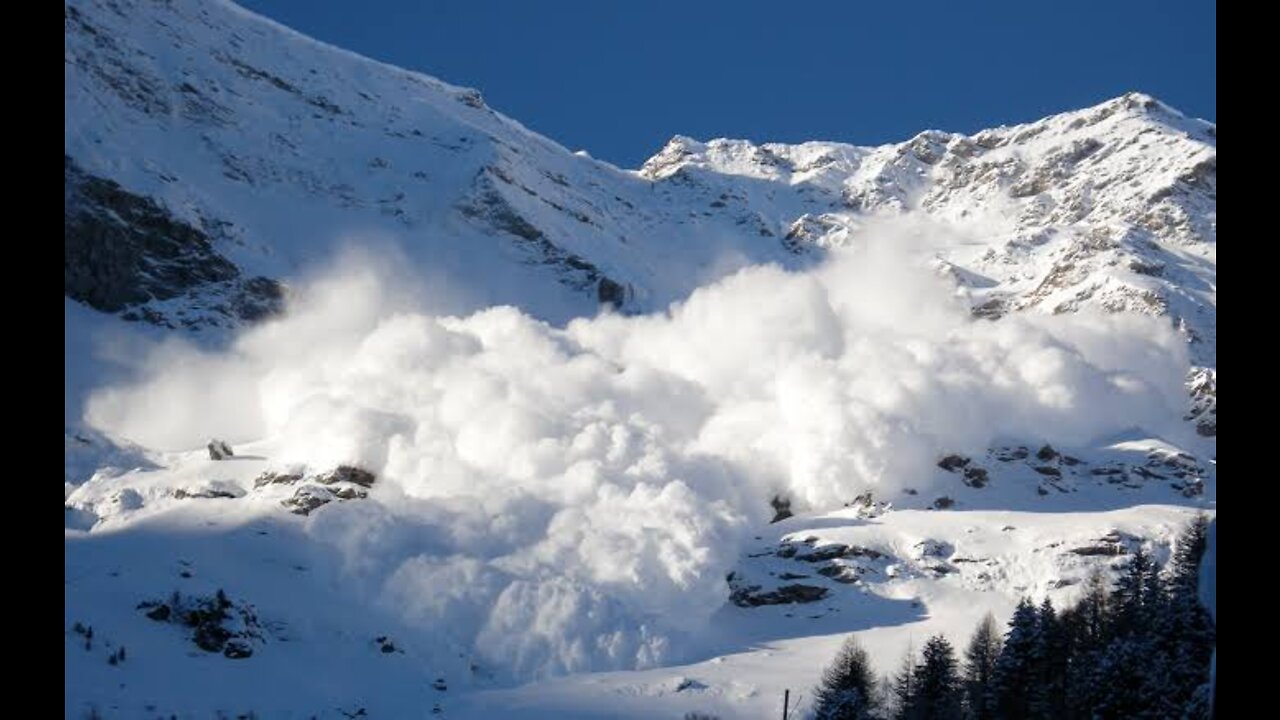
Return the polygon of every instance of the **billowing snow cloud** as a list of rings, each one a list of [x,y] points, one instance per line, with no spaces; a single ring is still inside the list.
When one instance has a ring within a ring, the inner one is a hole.
[[[88,420],[99,428],[155,448],[198,448],[210,435],[271,440],[278,464],[302,463],[320,471],[341,462],[366,466],[381,477],[370,502],[337,503],[313,515],[308,526],[387,607],[522,677],[581,670],[646,666],[678,659],[726,597],[724,578],[747,528],[768,519],[774,492],[810,509],[838,505],[868,490],[884,498],[903,486],[921,487],[941,451],[976,452],[1003,435],[1077,445],[1134,427],[1176,436],[1187,362],[1184,344],[1164,320],[1126,315],[1011,315],[997,322],[971,319],[966,302],[924,262],[918,230],[896,225],[866,232],[866,241],[806,273],[753,266],[702,288],[664,314],[639,317],[604,315],[555,328],[505,306],[458,318],[432,315],[403,300],[405,281],[390,279],[383,264],[345,259],[332,274],[301,289],[289,316],[248,331],[223,353],[211,354],[172,342],[152,352],[138,384],[101,390],[88,402]]]

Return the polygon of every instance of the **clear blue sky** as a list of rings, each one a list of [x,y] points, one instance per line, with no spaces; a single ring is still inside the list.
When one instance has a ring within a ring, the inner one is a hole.
[[[1147,92],[1191,115],[1216,121],[1216,4],[1211,0],[996,0],[969,2],[885,0],[804,1],[600,0],[239,0],[243,5],[317,38],[375,58],[481,90],[490,106],[563,144],[626,167],[636,167],[674,134],[789,142],[818,139],[870,144],[902,140],[925,128],[970,132],[989,126],[1028,121],[1052,113],[1096,103],[1130,90]]]

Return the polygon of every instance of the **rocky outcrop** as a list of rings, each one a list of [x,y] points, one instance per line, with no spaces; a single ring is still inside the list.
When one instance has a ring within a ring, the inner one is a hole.
[[[826,588],[811,585],[797,584],[790,584],[766,591],[759,586],[748,586],[735,589],[730,596],[730,601],[740,607],[756,607],[766,605],[775,605],[817,602],[827,597],[830,591]]]
[[[244,659],[254,655],[254,646],[265,641],[254,607],[245,602],[233,602],[221,589],[213,595],[205,597],[188,595],[175,591],[165,600],[147,600],[138,604],[137,609],[148,619],[154,622],[182,626],[190,631],[190,641],[199,649],[211,654],[220,654],[229,659]]]
[[[216,251],[209,232],[177,217],[150,198],[130,192],[114,182],[84,173],[71,157],[64,155],[64,294],[105,312],[122,313],[122,317],[171,327],[226,323],[257,320],[281,310],[284,298],[283,285],[266,277],[242,278],[239,268]],[[148,304],[189,296],[193,311],[171,314]]]
[[[1135,546],[1140,543],[1140,539],[1129,534],[1118,531],[1112,531],[1086,545],[1076,546],[1067,551],[1072,554],[1082,556],[1109,556],[1122,555],[1128,553],[1131,546]]]
[[[376,481],[375,474],[358,466],[341,465],[330,471],[308,475],[298,471],[267,471],[254,480],[255,490],[265,491],[274,486],[296,486],[292,494],[281,500],[280,504],[294,514],[306,516],[329,503],[368,498],[368,490]]]
[[[211,460],[218,461],[234,456],[234,452],[228,443],[219,439],[211,439],[207,445],[207,449]]]
[[[1194,422],[1198,434],[1207,437],[1216,437],[1216,369],[1208,368],[1196,368],[1191,371],[1188,383],[1191,398],[1189,410],[1184,419]]]

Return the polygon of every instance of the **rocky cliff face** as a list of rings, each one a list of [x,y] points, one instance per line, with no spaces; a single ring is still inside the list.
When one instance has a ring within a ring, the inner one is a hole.
[[[281,310],[285,290],[277,281],[263,277],[244,279],[239,268],[215,251],[209,232],[177,219],[149,198],[130,193],[114,182],[85,174],[69,157],[64,158],[64,294],[104,312],[118,312],[128,320],[143,320],[173,328],[176,322],[190,329],[259,320]],[[171,315],[156,309],[167,305]]]

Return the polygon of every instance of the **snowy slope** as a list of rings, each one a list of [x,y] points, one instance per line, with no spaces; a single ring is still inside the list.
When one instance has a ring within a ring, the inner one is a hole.
[[[1113,568],[1140,543],[1162,554],[1191,510],[1216,510],[1216,129],[1138,93],[1028,124],[963,136],[933,131],[881,148],[676,138],[636,172],[570,152],[488,108],[478,93],[326,46],[220,0],[72,0],[65,3],[65,715],[114,717],[418,717],[676,717],[694,709],[732,718],[777,714],[783,689],[805,694],[846,632],[857,631],[883,671],[896,664],[906,642],[942,630],[959,642],[987,609],[1002,620],[1023,593],[1065,602],[1091,567]],[[236,456],[214,462],[203,445],[212,435],[230,440]],[[774,523],[771,499],[789,503],[796,516]]]
[[[756,267],[699,290],[667,316],[604,316],[556,328],[507,307],[454,318],[381,309],[376,275],[303,292],[296,312],[243,334],[227,353],[159,345],[141,383],[114,384],[91,395],[89,419],[106,437],[135,439],[146,448],[115,456],[66,495],[67,714],[93,707],[129,718],[153,710],[185,716],[253,712],[286,717],[336,717],[361,709],[392,718],[438,704],[452,717],[486,717],[493,707],[523,707],[535,718],[563,705],[586,717],[615,715],[613,696],[627,693],[631,716],[710,703],[726,716],[753,717],[783,683],[815,678],[839,632],[867,630],[884,652],[935,625],[957,633],[983,608],[1002,613],[1023,593],[1066,592],[1091,565],[1110,567],[1139,542],[1163,548],[1188,510],[1216,505],[1215,446],[1179,418],[1186,349],[1171,329],[1156,320],[1086,315],[975,320],[929,271],[892,273],[887,260],[859,254],[803,275]],[[201,445],[209,433],[231,433],[236,455],[216,462]],[[205,627],[220,589],[228,597],[222,643]],[[798,516],[771,525],[773,496],[787,497]],[[855,294],[879,298],[875,313]],[[75,628],[94,628],[96,646]],[[630,671],[553,680],[595,671]],[[124,645],[129,659],[110,663]]]
[[[330,48],[223,2],[89,2],[66,4],[66,154],[88,174],[120,183],[128,191],[152,198],[210,238],[217,250],[247,274],[288,279],[339,243],[383,240],[400,246],[431,280],[447,284],[440,301],[461,293],[449,311],[512,302],[555,321],[594,311],[602,277],[633,284],[654,308],[685,294],[708,276],[705,268],[725,253],[743,253],[752,261],[781,260],[787,253],[775,242],[747,239],[728,222],[721,239],[684,217],[687,204],[667,197],[641,178],[567,151],[487,108],[477,93]],[[217,316],[197,321],[190,307],[161,312],[171,322],[217,323]]]
[[[746,264],[776,262],[798,267],[812,250],[852,242],[867,216],[916,210],[948,223],[929,244],[985,317],[1023,308],[1059,313],[1083,307],[1167,315],[1192,343],[1195,364],[1216,367],[1216,129],[1137,93],[1034,123],[961,136],[929,130],[901,144],[870,148],[818,142],[793,146],[677,137],[634,174],[566,150],[487,108],[477,92],[380,64],[321,44],[223,2],[86,2],[65,5],[65,152],[85,172],[155,201],[211,239],[214,248],[248,275],[289,280],[338,242],[382,240],[400,246],[442,291],[434,298],[450,312],[509,302],[555,322],[594,311],[603,278],[631,288],[627,304],[638,310],[660,309],[704,283]],[[204,313],[181,305],[155,309],[172,324],[226,322],[194,300]]]
[[[797,247],[854,243],[866,216],[917,212],[946,223],[933,248],[941,268],[955,276],[983,317],[996,317],[1011,310],[1035,309],[1054,314],[1093,306],[1107,310],[1168,315],[1189,340],[1197,363],[1216,367],[1216,127],[1187,117],[1147,96],[1133,93],[1092,108],[1047,118],[1035,123],[980,132],[971,137],[929,130],[904,143],[873,148],[814,142],[794,146],[721,139],[703,143],[677,136],[640,171],[652,179],[689,182],[733,205],[761,208]],[[763,192],[742,191],[742,180],[756,181]]]

